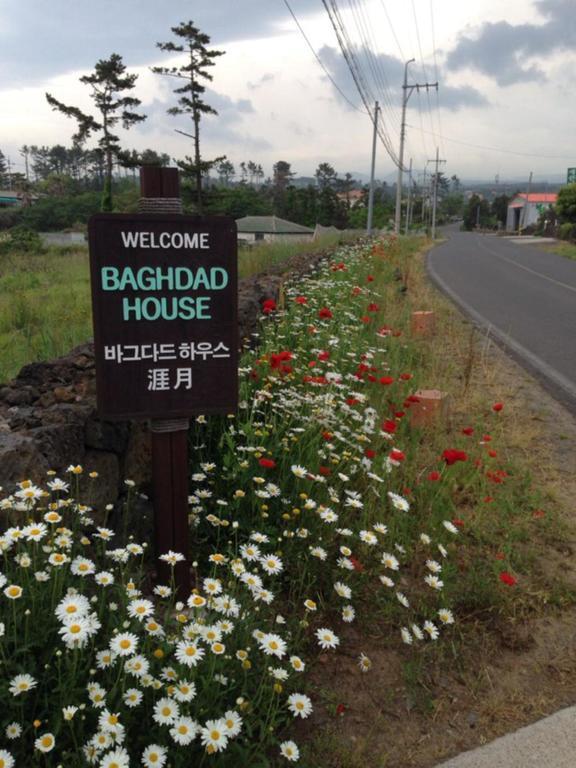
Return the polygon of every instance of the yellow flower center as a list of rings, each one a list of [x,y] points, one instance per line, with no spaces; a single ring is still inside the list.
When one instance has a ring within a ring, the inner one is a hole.
[[[166,717],[168,717],[171,713],[171,708],[169,707],[163,707],[162,711],[162,715]]]
[[[217,741],[220,737],[221,735],[219,731],[217,730],[213,730],[210,732],[210,736],[213,741]]]
[[[126,639],[124,639],[120,641],[120,647],[125,650],[126,649],[128,649],[131,645],[131,644],[130,640]]]
[[[42,746],[46,748],[50,747],[52,744],[53,740],[51,736],[47,735],[46,735],[42,737],[41,742]]]
[[[196,655],[197,650],[195,647],[191,646],[187,647],[185,652],[187,656],[188,656],[192,657]]]
[[[76,634],[80,632],[81,632],[81,626],[78,624],[74,624],[69,627],[71,634]]]

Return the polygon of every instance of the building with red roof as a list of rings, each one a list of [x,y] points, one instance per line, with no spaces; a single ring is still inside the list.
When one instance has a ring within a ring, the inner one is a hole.
[[[506,231],[514,232],[518,232],[527,227],[537,223],[543,213],[544,214],[556,203],[557,197],[557,193],[544,193],[536,192],[527,194],[523,193],[517,194],[511,201],[508,206],[506,227]]]

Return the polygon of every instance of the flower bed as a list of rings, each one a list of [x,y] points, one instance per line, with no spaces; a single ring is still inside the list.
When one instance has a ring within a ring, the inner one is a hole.
[[[286,288],[279,302],[265,302],[259,347],[244,354],[241,371],[241,406],[236,418],[197,418],[191,434],[193,460],[190,517],[194,551],[194,592],[185,603],[176,601],[172,584],[151,584],[147,542],[121,541],[112,529],[91,522],[91,508],[77,495],[78,479],[91,468],[71,467],[66,481],[50,477],[45,490],[25,481],[1,502],[5,523],[0,543],[3,554],[0,603],[2,674],[0,685],[0,766],[39,764],[112,767],[173,765],[264,766],[298,761],[301,750],[290,737],[290,723],[313,716],[315,701],[306,687],[307,665],[320,651],[339,652],[341,627],[376,616],[410,652],[450,635],[470,584],[461,578],[468,529],[457,513],[459,488],[490,504],[510,475],[497,464],[492,436],[466,426],[442,451],[408,420],[419,384],[420,348],[385,321],[391,295],[403,302],[398,244],[383,240],[376,249],[369,244],[342,247],[333,259]],[[516,580],[505,561],[495,570],[487,565],[482,576],[501,590],[513,589]],[[369,671],[371,660],[361,653],[357,674]],[[488,417],[501,419],[502,403]],[[179,553],[169,553],[167,562],[177,563]]]

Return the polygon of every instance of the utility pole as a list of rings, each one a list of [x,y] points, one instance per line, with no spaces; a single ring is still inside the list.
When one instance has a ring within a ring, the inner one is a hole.
[[[395,225],[395,233],[400,235],[401,221],[401,206],[402,192],[403,170],[404,172],[403,161],[406,127],[406,108],[410,97],[415,89],[418,91],[424,87],[428,92],[430,88],[438,89],[438,82],[419,84],[421,83],[408,84],[407,80],[409,64],[415,61],[414,57],[405,63],[403,90],[401,127],[397,185],[396,196]]]
[[[405,234],[408,235],[410,223],[411,215],[412,189],[412,165],[413,161],[410,157],[409,171],[408,192],[407,210],[406,213]]]
[[[374,196],[375,174],[376,145],[377,139],[379,103],[375,100],[374,113],[372,150],[371,169],[368,210],[367,223],[367,235],[371,237],[372,231]]]
[[[439,150],[437,146],[435,161],[429,161],[431,162],[435,162],[435,172],[433,184],[433,193],[432,216],[431,236],[433,241],[435,239],[436,231],[436,216],[438,192],[438,176],[439,172],[438,169],[439,163],[444,163],[447,161],[439,158]]]
[[[528,216],[529,198],[531,191],[532,182],[533,176],[532,170],[529,175],[528,188],[527,190],[526,203],[522,211],[522,214],[520,218],[521,224],[519,227],[519,235],[522,229],[525,229],[527,225],[526,223]]]

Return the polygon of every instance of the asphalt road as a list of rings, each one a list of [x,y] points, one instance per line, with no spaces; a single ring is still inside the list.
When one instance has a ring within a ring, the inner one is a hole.
[[[520,245],[497,236],[462,232],[446,227],[447,241],[433,249],[428,256],[428,270],[434,282],[468,314],[475,323],[490,331],[491,335],[511,352],[513,356],[540,379],[556,398],[576,413],[576,262],[541,250],[535,245]]]

